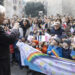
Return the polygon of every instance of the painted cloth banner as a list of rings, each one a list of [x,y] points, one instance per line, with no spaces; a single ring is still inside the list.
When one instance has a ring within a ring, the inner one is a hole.
[[[42,53],[39,51],[35,49],[28,45],[21,42],[18,42],[17,45],[19,47],[21,55],[21,61],[23,66],[27,65],[28,67],[29,65],[29,68],[35,71],[43,73],[47,75],[75,75],[75,62],[69,60],[58,58],[52,57]]]

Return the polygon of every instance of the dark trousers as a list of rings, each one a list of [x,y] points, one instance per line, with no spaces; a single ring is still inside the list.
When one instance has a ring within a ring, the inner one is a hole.
[[[25,37],[26,31],[27,30],[23,30],[23,37]]]
[[[10,75],[10,60],[8,59],[0,59],[0,75]]]
[[[16,49],[15,47],[15,57],[16,61],[19,65],[21,68],[21,63],[20,52],[17,47]]]

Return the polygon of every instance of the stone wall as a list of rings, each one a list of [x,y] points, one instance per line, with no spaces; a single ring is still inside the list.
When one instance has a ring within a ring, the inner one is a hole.
[[[46,0],[48,1],[47,10],[48,14],[47,12],[48,16],[53,15],[55,15],[59,13],[60,14],[62,14],[62,0]]]
[[[0,5],[3,5],[4,0],[0,0]]]
[[[63,12],[62,10],[63,14],[70,15],[75,17],[75,0],[62,0],[62,8]]]
[[[48,17],[49,16],[53,14],[54,15],[56,15],[58,13],[64,15],[70,15],[75,17],[75,0],[47,0],[48,2],[48,7],[47,5],[48,9],[47,9],[48,11],[47,15],[48,13]]]
[[[13,13],[14,15],[13,5],[13,1],[11,0],[5,0],[4,3],[4,5],[6,9],[6,17],[12,17]]]
[[[47,8],[47,14],[48,16],[53,15],[59,14],[64,15],[70,15],[75,17],[75,0],[37,0],[35,1],[40,1],[45,2],[45,4]],[[15,11],[14,12],[13,5],[14,7],[13,0],[4,0],[4,5],[6,8],[6,12],[7,14],[6,15],[10,17],[12,17],[12,15],[16,13],[17,15],[21,16],[22,14],[22,10],[23,8],[17,4],[16,3],[17,10]],[[17,0],[18,2],[23,0]]]
[[[14,3],[13,0],[4,0],[4,5],[6,9],[6,17],[9,17],[10,18],[14,15],[18,15],[20,18],[23,14],[23,10],[24,6],[22,2],[24,1],[20,0],[15,0],[18,2]],[[14,8],[14,7],[16,7],[15,11]]]

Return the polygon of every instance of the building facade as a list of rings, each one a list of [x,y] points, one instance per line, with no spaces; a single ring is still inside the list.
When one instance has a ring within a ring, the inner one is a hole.
[[[25,2],[30,2],[31,1],[36,2],[40,2],[44,4],[46,8],[47,12],[47,14],[48,16],[53,15],[59,14],[64,15],[70,15],[75,17],[75,9],[74,4],[75,6],[75,0],[4,0],[4,5],[6,9],[6,14],[7,12],[6,16],[11,17],[13,16],[11,15],[15,15],[22,16],[23,13],[24,15],[24,10],[23,12],[24,8]]]
[[[0,0],[0,5],[3,5],[4,0]]]
[[[24,8],[24,1],[22,0],[4,0],[4,5],[6,9],[6,16],[11,18],[13,15],[18,15],[20,17],[24,14],[24,10],[23,12]]]
[[[47,0],[48,3],[47,6],[48,4],[47,9],[47,14],[48,16],[53,15],[59,14],[64,15],[72,16],[75,17],[75,9],[74,4],[75,6],[75,0]]]
[[[47,15],[50,16],[51,15],[62,14],[62,0],[47,0],[48,4],[47,5]]]

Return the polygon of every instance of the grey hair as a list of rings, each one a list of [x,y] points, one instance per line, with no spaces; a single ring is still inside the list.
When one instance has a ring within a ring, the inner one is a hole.
[[[5,14],[6,11],[4,6],[0,5],[0,15]]]

